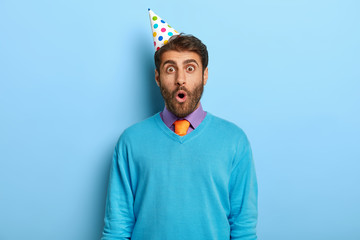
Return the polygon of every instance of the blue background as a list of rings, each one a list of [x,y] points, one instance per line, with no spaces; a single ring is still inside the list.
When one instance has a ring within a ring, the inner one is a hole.
[[[158,88],[154,81],[153,44],[147,8],[149,7],[178,31],[194,34],[209,47],[209,77],[202,100],[203,109],[235,123],[246,132],[252,145],[259,185],[259,214],[258,231],[259,239],[282,240],[311,240],[360,239],[359,220],[360,184],[360,103],[360,2],[355,0],[306,0],[204,1],[68,1],[20,1],[0,0],[0,240],[62,240],[66,239],[83,240],[99,239],[102,229],[109,168],[113,150],[119,136],[125,128],[161,110],[164,105]]]

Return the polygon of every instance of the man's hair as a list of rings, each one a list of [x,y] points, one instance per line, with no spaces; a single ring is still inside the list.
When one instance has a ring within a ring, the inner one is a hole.
[[[168,43],[163,46],[158,50],[155,52],[154,57],[156,69],[160,75],[160,67],[162,54],[169,50],[182,51],[191,51],[196,53],[200,56],[202,64],[202,70],[204,74],[204,72],[208,64],[208,53],[206,45],[203,44],[199,39],[192,35],[180,33],[180,35],[175,35],[171,37],[168,41]]]

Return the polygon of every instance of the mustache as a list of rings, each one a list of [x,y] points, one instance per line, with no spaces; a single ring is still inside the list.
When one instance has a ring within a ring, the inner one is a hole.
[[[172,94],[174,98],[176,95],[177,91],[181,90],[185,91],[188,96],[192,95],[191,94],[191,92],[190,91],[185,88],[187,87],[181,86],[179,87],[175,90],[174,90]]]

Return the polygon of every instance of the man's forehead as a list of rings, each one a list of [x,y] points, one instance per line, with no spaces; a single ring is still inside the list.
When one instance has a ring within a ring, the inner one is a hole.
[[[179,64],[187,61],[192,59],[196,61],[200,67],[201,61],[200,57],[196,52],[190,51],[180,51],[170,50],[165,52],[164,52],[161,57],[162,65],[163,65],[166,63],[174,63]]]

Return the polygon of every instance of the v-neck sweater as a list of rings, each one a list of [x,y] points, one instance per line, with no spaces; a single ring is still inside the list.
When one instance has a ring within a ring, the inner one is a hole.
[[[233,123],[215,116],[208,112],[199,126],[187,135],[179,136],[168,128],[162,120],[159,112],[154,115],[125,129],[116,144],[111,165],[105,212],[105,224],[102,239],[161,240],[227,240],[231,239],[252,240],[257,239],[256,233],[257,215],[257,181],[252,153],[249,141],[243,130]]]

